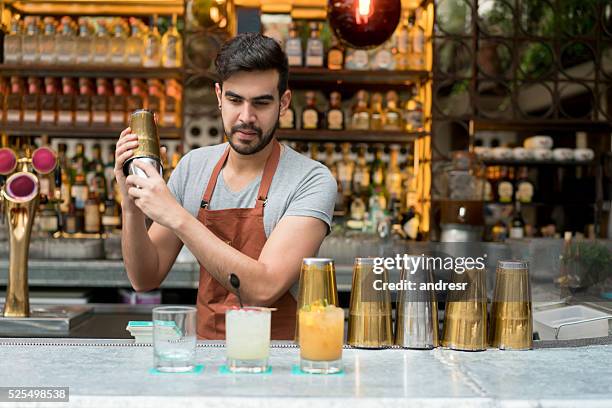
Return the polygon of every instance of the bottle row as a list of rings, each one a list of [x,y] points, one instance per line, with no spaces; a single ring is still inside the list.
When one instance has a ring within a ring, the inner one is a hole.
[[[4,35],[4,64],[56,64],[67,65],[76,64],[101,66],[164,67],[182,67],[182,55],[183,51],[182,38],[177,29],[177,16],[173,15],[170,24],[163,35],[159,33],[157,16],[152,16],[148,26],[138,19],[133,17],[128,20],[122,18],[82,17],[76,22],[69,16],[63,16],[59,22],[53,17],[26,16],[22,21],[17,15],[11,22],[10,31]]]
[[[334,35],[326,46],[321,34],[324,27],[319,22],[309,22],[306,26],[294,22],[289,26],[288,35],[284,36],[278,29],[269,29],[266,34],[276,37],[284,46],[290,66],[305,67],[326,67],[332,70],[346,69],[357,70],[422,70],[426,69],[424,17],[424,10],[418,9],[413,12],[404,14],[395,32],[389,40],[382,45],[372,50],[354,49],[345,49]]]
[[[182,86],[177,80],[171,79],[163,81],[156,79],[143,80],[139,79],[126,80],[118,78],[111,80],[104,78],[78,78],[30,77],[26,79],[14,76],[8,79],[0,77],[0,122],[9,125],[53,125],[69,127],[73,125],[80,126],[96,125],[101,126],[114,125],[118,127],[125,126],[130,112],[139,109],[146,108],[156,113],[160,126],[181,128]]]
[[[423,111],[423,105],[416,95],[413,87],[406,101],[402,102],[397,92],[389,90],[384,97],[382,93],[376,92],[370,97],[367,91],[362,90],[358,92],[350,109],[345,109],[342,105],[341,94],[333,91],[329,96],[329,102],[326,110],[321,109],[317,102],[317,94],[313,91],[305,92],[305,103],[301,110],[298,123],[297,116],[294,108],[290,107],[285,114],[280,117],[279,125],[280,129],[294,129],[298,128],[308,130],[320,129],[337,130],[351,129],[356,130],[381,130],[418,132],[423,131],[424,122]]]

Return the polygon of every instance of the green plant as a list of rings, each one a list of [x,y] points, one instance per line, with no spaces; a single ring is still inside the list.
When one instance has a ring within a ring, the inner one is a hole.
[[[581,282],[581,286],[586,287],[604,283],[607,279],[612,278],[612,251],[600,242],[592,242],[580,241],[573,244],[570,250],[569,259],[575,261],[578,268],[578,275]]]

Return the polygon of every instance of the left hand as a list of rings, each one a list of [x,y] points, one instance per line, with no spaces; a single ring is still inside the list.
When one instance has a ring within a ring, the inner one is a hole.
[[[167,228],[172,229],[176,228],[184,210],[176,200],[168,188],[165,182],[156,169],[151,164],[136,161],[135,165],[141,169],[147,174],[148,178],[132,175],[128,176],[126,180],[126,184],[128,188],[128,195],[133,199],[136,206],[150,219]]]

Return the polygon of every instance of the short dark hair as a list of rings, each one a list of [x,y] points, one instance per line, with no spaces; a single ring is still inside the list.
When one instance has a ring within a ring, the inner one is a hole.
[[[279,79],[278,83],[279,97],[288,89],[288,61],[286,55],[278,43],[273,39],[258,33],[242,33],[227,41],[221,48],[216,57],[215,64],[219,82],[221,84],[235,73],[243,71],[262,71],[274,69],[279,73]]]

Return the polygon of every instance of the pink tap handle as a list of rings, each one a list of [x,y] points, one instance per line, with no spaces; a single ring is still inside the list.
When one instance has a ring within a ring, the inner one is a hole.
[[[0,175],[8,175],[12,173],[15,169],[17,165],[17,158],[15,153],[12,149],[4,147],[5,148],[0,148]]]

